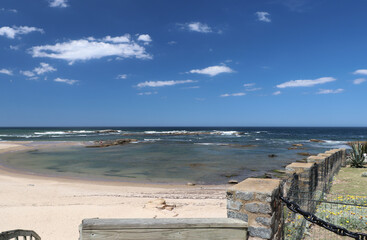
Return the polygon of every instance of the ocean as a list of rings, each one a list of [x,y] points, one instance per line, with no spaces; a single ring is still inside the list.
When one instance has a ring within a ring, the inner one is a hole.
[[[348,148],[347,141],[359,141],[367,139],[367,128],[351,128],[299,127],[295,128],[287,127],[112,127],[55,127],[51,128],[0,128],[0,141],[27,141],[26,145],[32,147],[32,150],[0,154],[0,165],[36,174],[87,179],[149,183],[178,184],[190,182],[198,184],[225,184],[231,179],[239,181],[249,177],[258,177],[275,170],[282,169],[288,164],[295,161],[299,161],[306,158],[305,154],[316,154],[334,148]],[[105,148],[86,148],[84,144],[90,144],[94,141],[118,139],[124,138],[135,139],[133,143],[120,146],[113,146]],[[70,145],[62,143],[71,141],[79,144]],[[56,143],[50,147],[43,147],[51,142]],[[322,142],[311,142],[310,139],[322,140]],[[303,144],[295,148],[294,144]]]

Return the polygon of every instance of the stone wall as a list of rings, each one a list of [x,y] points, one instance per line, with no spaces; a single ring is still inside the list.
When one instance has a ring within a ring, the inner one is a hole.
[[[279,197],[281,195],[296,199],[311,199],[320,198],[324,193],[329,191],[331,182],[335,174],[339,171],[340,167],[346,165],[345,149],[335,149],[309,157],[305,163],[294,162],[286,166],[286,176],[284,180],[274,179],[249,178],[232,187],[227,190],[227,213],[228,217],[242,220],[248,222],[248,233],[249,239],[282,239],[283,235],[282,227],[283,223],[283,206]],[[303,208],[308,211],[314,211],[315,206],[301,202],[297,202]]]

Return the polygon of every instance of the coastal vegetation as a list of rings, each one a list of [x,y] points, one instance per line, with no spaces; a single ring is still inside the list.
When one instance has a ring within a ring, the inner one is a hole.
[[[364,166],[366,155],[366,151],[367,143],[363,143],[357,142],[358,143],[353,143],[351,144],[351,148],[352,148],[348,156],[348,159],[350,163],[351,167],[356,168],[363,168]]]

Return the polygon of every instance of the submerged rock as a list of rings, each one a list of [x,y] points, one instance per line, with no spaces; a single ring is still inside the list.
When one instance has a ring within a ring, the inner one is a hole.
[[[311,154],[306,152],[300,152],[296,154],[299,154],[297,155],[306,156],[311,156]]]
[[[302,147],[304,145],[302,144],[292,144],[292,146],[297,147]]]
[[[321,143],[325,143],[325,141],[324,140],[314,139],[310,139],[310,142],[316,142]]]
[[[231,180],[229,180],[228,183],[231,184],[238,184],[238,181],[233,179]]]
[[[99,130],[95,131],[97,133],[115,133],[119,132],[119,130],[107,129],[103,130]]]
[[[275,154],[269,154],[268,157],[273,158],[278,156]]]
[[[97,141],[93,142],[96,144],[92,145],[86,146],[88,148],[92,148],[107,147],[111,146],[124,145],[132,142],[136,142],[138,140],[134,139],[119,139],[115,140],[99,141]]]

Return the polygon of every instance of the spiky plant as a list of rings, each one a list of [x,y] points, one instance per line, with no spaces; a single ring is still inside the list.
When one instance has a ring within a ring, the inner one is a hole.
[[[357,168],[362,168],[364,163],[365,158],[364,155],[364,151],[366,150],[366,146],[360,143],[356,143],[352,145],[352,149],[350,153],[351,168],[352,167]]]

